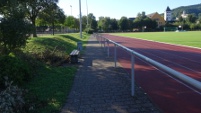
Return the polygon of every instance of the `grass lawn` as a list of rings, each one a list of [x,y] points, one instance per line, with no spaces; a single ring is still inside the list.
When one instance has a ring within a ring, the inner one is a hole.
[[[133,38],[138,38],[150,40],[163,42],[175,44],[185,45],[190,46],[197,47],[201,48],[201,31],[189,31],[185,32],[143,32],[139,33],[141,32],[135,33],[114,33],[111,35],[123,36]]]
[[[58,66],[50,65],[46,63],[38,61],[40,63],[36,65],[32,71],[34,73],[34,77],[27,83],[26,84],[25,88],[29,90],[28,94],[29,94],[26,98],[34,104],[36,111],[34,112],[45,113],[52,113],[59,112],[62,107],[66,101],[69,92],[73,83],[74,77],[75,74],[77,70],[77,66],[70,65],[66,66]],[[82,39],[79,38],[79,34],[62,34],[60,35],[55,35],[43,36],[35,38],[31,38],[28,42],[26,48],[22,49],[24,53],[33,55],[35,54],[39,55],[42,54],[40,57],[44,56],[42,53],[43,53],[48,50],[50,51],[48,52],[55,52],[58,54],[64,54],[68,56],[73,49],[76,49],[77,43],[79,41],[83,42],[83,46],[85,46],[88,40],[89,36],[90,35],[84,34]],[[35,61],[28,61],[34,64],[32,65],[35,65]]]

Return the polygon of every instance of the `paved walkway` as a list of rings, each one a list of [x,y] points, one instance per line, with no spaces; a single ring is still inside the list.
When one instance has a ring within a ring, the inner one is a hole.
[[[131,97],[130,84],[130,75],[123,70],[118,64],[118,68],[114,68],[114,63],[112,58],[107,58],[105,53],[98,43],[94,37],[91,37],[87,45],[85,53],[80,61],[81,61],[79,69],[75,77],[73,86],[66,103],[61,112],[62,113],[160,113],[159,109],[155,107],[144,92],[138,87],[136,87],[136,92],[135,97]]]

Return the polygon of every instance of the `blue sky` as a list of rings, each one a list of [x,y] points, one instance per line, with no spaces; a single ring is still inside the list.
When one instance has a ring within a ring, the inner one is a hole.
[[[130,17],[136,17],[136,15],[140,12],[145,11],[146,14],[149,14],[154,12],[163,13],[167,7],[168,6],[172,9],[182,6],[186,6],[191,5],[200,4],[201,2],[200,0],[85,0],[81,0],[81,4],[82,8],[81,7],[82,13],[82,15],[87,15],[86,1],[87,1],[88,5],[88,13],[93,13],[97,20],[100,16],[101,16],[119,19],[123,16]],[[70,15],[71,15],[71,9],[70,4],[72,7],[72,15],[77,18],[78,18],[79,12],[79,0],[59,0],[59,4],[58,4],[64,11],[67,16]]]

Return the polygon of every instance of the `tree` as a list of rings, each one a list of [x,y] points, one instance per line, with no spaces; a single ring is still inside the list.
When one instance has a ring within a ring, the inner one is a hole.
[[[111,29],[111,27],[110,20],[111,22],[110,17],[99,17],[98,26],[99,30],[106,32],[110,31]]]
[[[88,27],[87,24],[87,16],[82,16],[82,29],[86,29]]]
[[[127,17],[123,17],[125,16],[121,17],[121,19],[119,21],[119,26],[122,31],[125,31],[129,29],[128,25],[129,27],[129,23]]]
[[[191,23],[195,23],[196,19],[197,19],[195,15],[193,14],[189,14],[186,19],[187,22]]]
[[[23,0],[1,0],[0,3],[0,14],[3,15],[4,18],[8,18],[12,17],[19,18],[23,18],[25,17],[26,7],[25,2],[24,4]]]
[[[191,31],[192,30],[196,29],[196,27],[197,27],[195,23],[191,23],[190,26]]]
[[[15,18],[11,17],[9,18],[5,18],[1,20],[0,27],[1,36],[0,37],[0,45],[2,46],[5,53],[8,53],[13,50],[17,48],[19,48],[26,45],[26,41],[30,35],[31,31],[31,24],[27,21],[26,21],[22,18]]]
[[[199,12],[198,17],[199,24],[201,24],[201,12],[200,14]]]
[[[79,29],[80,25],[80,20],[77,18],[75,18],[75,29]]]
[[[149,30],[154,29],[157,27],[157,22],[155,20],[151,20],[151,19],[145,16],[142,16],[138,14],[138,17],[134,20],[133,25],[134,28],[137,28],[143,30],[145,29],[145,25],[147,30],[148,28]]]
[[[31,30],[31,26],[29,20],[28,22],[25,16],[26,8],[26,6],[23,1],[22,3],[23,0],[10,0],[2,2],[1,0],[1,2],[0,12],[3,16],[3,17],[0,21],[0,45],[3,49],[5,53],[7,53],[17,48],[19,48],[26,45],[26,41],[30,35]]]
[[[97,27],[98,25],[96,20],[92,20],[91,23],[91,27],[95,32],[97,29]]]
[[[146,29],[156,29],[157,25],[158,26],[156,21],[154,20],[149,19],[151,18],[145,17],[147,18],[143,19],[143,26],[146,26]]]
[[[87,17],[88,17],[88,24],[90,25],[92,22],[92,20],[96,20],[96,17],[92,14],[94,13],[89,13]]]
[[[33,28],[33,37],[37,37],[36,30],[36,26],[34,25],[36,25],[35,21],[36,23],[36,19],[40,13],[41,12],[50,5],[54,3],[56,3],[59,1],[57,0],[28,0],[26,1],[27,11],[27,15],[28,19],[32,22]]]
[[[39,18],[40,18],[49,23],[51,24],[49,25],[52,25],[53,32],[52,32],[54,36],[54,33],[55,25],[59,25],[64,24],[65,20],[65,16],[63,10],[59,8],[57,4],[52,2],[52,3],[48,5],[49,6],[45,8],[47,9],[45,9],[40,13]]]
[[[129,19],[128,20],[128,28],[131,32],[133,29],[133,25],[134,27],[133,22],[133,21]]]
[[[181,15],[178,19],[179,22],[183,22],[184,20],[182,16]]]
[[[133,23],[133,27],[136,28],[141,29],[143,25],[142,22],[143,20],[139,18],[136,18]]]
[[[143,13],[138,13],[137,16],[137,18],[142,19],[146,18],[145,12],[141,12]]]
[[[64,25],[69,27],[70,28],[75,28],[75,18],[72,16],[67,16],[65,20],[65,21]]]
[[[97,28],[98,23],[97,25],[97,23],[96,18],[91,12],[88,16],[89,24],[92,29],[94,29],[95,32]]]
[[[80,29],[79,28],[79,19],[76,18],[72,16],[67,16],[65,20],[64,25],[70,28]],[[82,25],[83,23],[82,27],[84,28],[86,25],[86,23],[85,25],[83,21]],[[84,22],[84,19],[83,20]]]
[[[114,30],[118,30],[119,29],[117,20],[115,19],[111,19],[110,21],[111,25],[111,29]]]
[[[85,31],[89,33],[89,30],[91,34],[92,32],[96,31],[98,24],[97,23],[96,18],[91,12],[90,15],[89,13],[87,17],[88,19],[88,25],[86,26],[86,30]]]
[[[102,17],[99,17],[98,25],[98,29],[102,31],[103,30],[102,25],[103,27],[103,23],[104,17],[100,16]]]

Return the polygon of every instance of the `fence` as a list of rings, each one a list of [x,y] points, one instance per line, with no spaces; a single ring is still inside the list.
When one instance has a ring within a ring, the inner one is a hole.
[[[97,39],[100,43],[102,48],[103,46],[105,50],[106,48],[106,42],[107,44],[107,51],[108,57],[110,56],[109,43],[114,44],[114,64],[115,68],[117,65],[117,46],[130,53],[131,55],[131,95],[133,96],[135,95],[135,91],[134,75],[134,64],[135,56],[149,63],[153,66],[179,79],[187,83],[200,90],[201,90],[201,82],[190,77],[184,74],[170,68],[162,64],[147,57],[141,54],[126,47],[113,41],[106,38],[99,34],[93,34]]]

